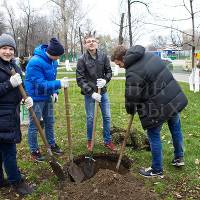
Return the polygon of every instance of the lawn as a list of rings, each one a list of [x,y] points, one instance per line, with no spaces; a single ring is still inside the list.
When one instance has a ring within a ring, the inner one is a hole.
[[[126,148],[126,155],[133,159],[134,163],[131,169],[133,175],[144,180],[145,186],[159,194],[160,199],[170,200],[181,199],[200,199],[200,123],[198,110],[199,106],[200,93],[193,93],[189,91],[188,84],[180,83],[189,100],[189,103],[187,107],[181,114],[182,126],[184,138],[185,160],[186,166],[181,169],[176,169],[170,164],[173,157],[173,150],[169,132],[165,124],[162,130],[163,151],[164,157],[164,179],[145,179],[138,175],[138,169],[142,166],[149,167],[151,159],[150,152],[144,151],[134,151],[130,148]],[[36,164],[31,160],[27,143],[27,132],[26,127],[23,127],[24,133],[22,143],[18,145],[18,163],[21,170],[26,176],[28,181],[34,184],[36,191],[30,196],[23,198],[27,200],[45,199],[58,199],[58,181],[51,171],[49,165],[46,163],[42,163]],[[70,105],[73,141],[73,152],[75,156],[87,153],[85,133],[86,128],[85,123],[85,112],[84,108],[83,97],[80,93],[80,91],[75,82],[71,82],[69,90]],[[111,80],[108,90],[111,104],[112,126],[114,126],[126,129],[128,122],[128,116],[125,111],[124,106],[124,80]],[[55,106],[55,128],[57,143],[61,146],[64,151],[64,155],[60,158],[58,158],[60,163],[63,164],[68,161],[68,154],[66,128],[64,102],[64,98],[63,91],[60,91],[59,102]],[[97,135],[95,147],[95,152],[101,152],[105,150],[102,144],[102,138],[101,133],[102,129],[101,124],[101,118],[99,117],[97,125]],[[141,125],[137,116],[135,116],[133,124],[134,127],[142,131]],[[6,199],[6,197],[0,189],[0,199]],[[45,153],[45,149],[41,142],[43,154]]]

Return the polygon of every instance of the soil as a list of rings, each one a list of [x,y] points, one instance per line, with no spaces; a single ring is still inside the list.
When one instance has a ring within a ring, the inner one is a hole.
[[[103,200],[101,199],[108,200],[154,200],[158,199],[157,195],[145,188],[143,184],[138,180],[129,174],[122,175],[111,170],[107,169],[100,169],[93,177],[79,184],[73,183],[67,183],[63,182],[60,186],[61,190],[59,196],[59,200]]]
[[[126,146],[130,147],[135,150],[140,150],[144,149],[145,150],[150,151],[150,146],[146,133],[140,131],[134,128],[133,127],[130,131],[129,136],[127,141]],[[126,130],[119,127],[113,126],[111,129],[112,139],[115,144],[121,144],[123,142],[125,133],[126,133]]]
[[[87,172],[83,183],[76,183],[72,182],[71,183],[72,179],[65,179],[68,180],[60,184],[59,200],[112,200],[131,200],[135,199],[140,200],[154,200],[158,199],[157,195],[147,189],[141,181],[134,177],[132,175],[129,170],[133,161],[127,157],[123,156],[120,167],[118,171],[116,169],[116,165],[119,155],[115,154],[97,154],[92,156],[95,160],[95,162],[92,162],[92,177],[87,178]],[[84,155],[74,160],[74,161],[81,170],[85,173],[84,167],[87,167],[88,162]],[[66,174],[69,163],[68,162],[64,167],[65,172]]]

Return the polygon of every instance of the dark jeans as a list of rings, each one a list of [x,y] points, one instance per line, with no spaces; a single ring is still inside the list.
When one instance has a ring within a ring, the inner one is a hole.
[[[152,156],[152,166],[150,167],[156,171],[162,171],[163,169],[162,163],[163,161],[162,149],[162,145],[160,137],[160,133],[162,126],[161,124],[160,126],[153,128],[147,130],[148,138],[150,143]],[[179,114],[178,114],[174,116],[167,121],[168,125],[172,138],[174,150],[174,158],[180,158],[184,156],[183,151],[183,139],[182,135],[180,119]]]
[[[103,135],[104,143],[108,143],[111,141],[110,126],[110,120],[111,116],[110,111],[110,105],[108,95],[107,93],[103,93],[102,96],[100,106],[101,111],[103,120]],[[86,112],[87,130],[87,140],[91,140],[92,138],[93,125],[94,117],[94,113],[95,101],[91,96],[85,95],[85,106]]]
[[[53,103],[51,102],[45,101],[41,101],[39,102],[34,102],[33,108],[38,119],[39,121],[43,116],[43,119],[45,131],[46,138],[48,142],[51,146],[55,145],[54,130],[54,116]],[[39,149],[38,142],[38,136],[37,138],[38,130],[36,126],[31,115],[29,115],[29,119],[30,121],[28,131],[28,141],[29,147],[31,152],[35,151]]]
[[[6,174],[7,174],[8,182],[11,184],[18,182],[21,180],[21,175],[19,170],[17,166],[16,153],[16,144],[6,144],[2,143],[4,144],[0,144],[0,185],[2,182],[4,177],[3,174],[3,170],[2,166],[3,164]]]

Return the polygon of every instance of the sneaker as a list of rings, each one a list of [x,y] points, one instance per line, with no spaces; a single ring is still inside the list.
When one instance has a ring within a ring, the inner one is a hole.
[[[184,157],[180,157],[180,158],[173,159],[172,161],[172,165],[178,167],[184,166],[185,164],[183,158]]]
[[[31,152],[31,156],[33,160],[39,162],[43,162],[45,160],[44,156],[42,156],[39,150],[38,150]]]
[[[163,178],[164,176],[163,177],[163,172],[161,171],[157,171],[153,170],[150,166],[149,168],[144,168],[140,169],[139,174],[145,177],[158,177]]]
[[[116,151],[115,145],[110,141],[109,143],[104,143],[104,146],[110,150],[112,151]]]
[[[92,142],[93,141],[89,140],[88,139],[87,146],[88,151],[92,151]]]
[[[52,152],[58,155],[61,155],[63,152],[57,144],[56,145],[56,142],[54,146],[51,146],[51,148]]]
[[[24,182],[26,181],[22,180],[18,183],[16,183],[12,184],[12,189],[13,187],[14,191],[20,195],[27,195],[32,193],[33,192],[33,188],[26,183]]]

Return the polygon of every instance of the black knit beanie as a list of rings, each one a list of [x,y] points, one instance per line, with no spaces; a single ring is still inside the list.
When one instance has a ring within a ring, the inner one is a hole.
[[[51,38],[50,42],[46,50],[46,52],[52,56],[60,56],[64,53],[64,49],[61,43],[55,38]]]

